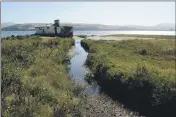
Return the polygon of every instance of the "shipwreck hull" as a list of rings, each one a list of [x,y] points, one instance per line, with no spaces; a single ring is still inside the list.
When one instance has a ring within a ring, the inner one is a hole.
[[[34,35],[43,36],[56,37],[73,37],[73,32],[63,33],[62,32],[58,34],[37,34],[37,33]]]

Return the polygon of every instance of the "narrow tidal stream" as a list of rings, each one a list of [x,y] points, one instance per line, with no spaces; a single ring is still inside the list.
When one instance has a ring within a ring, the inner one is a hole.
[[[118,102],[114,101],[108,97],[104,95],[101,94],[100,88],[96,81],[92,81],[91,84],[87,84],[89,83],[85,80],[86,74],[90,72],[90,70],[84,65],[87,58],[88,54],[81,45],[80,43],[82,39],[83,38],[76,38],[78,37],[74,38],[75,42],[75,44],[72,48],[70,52],[71,52],[71,55],[73,55],[70,61],[69,68],[69,75],[72,81],[73,81],[77,84],[80,84],[87,88],[85,90],[87,95],[88,93],[89,97],[87,102],[89,103],[85,107],[89,109],[84,113],[88,113],[86,115],[88,116],[95,117],[99,116],[104,117],[109,117],[107,116],[116,117],[122,117],[120,116],[126,117],[133,114],[130,113],[130,111],[126,111]],[[134,117],[139,117],[137,116],[131,116]]]
[[[69,68],[70,68],[69,71],[69,75],[74,82],[75,80],[75,82],[84,86],[88,88],[87,89],[88,93],[95,94],[99,93],[99,87],[96,82],[91,83],[93,84],[88,84],[86,80],[85,82],[85,77],[86,73],[90,72],[88,68],[86,68],[84,64],[87,58],[88,53],[84,50],[84,47],[83,49],[80,43],[81,41],[80,37],[79,39],[75,39],[75,46],[73,46],[71,50],[74,54],[70,61],[71,62]]]

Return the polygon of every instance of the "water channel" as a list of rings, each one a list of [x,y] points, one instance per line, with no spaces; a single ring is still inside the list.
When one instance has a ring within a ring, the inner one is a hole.
[[[85,92],[86,90],[86,93],[92,96],[94,96],[94,94],[99,96],[103,96],[101,94],[103,91],[103,89],[98,85],[96,81],[92,81],[90,85],[85,79],[87,73],[91,72],[85,65],[85,64],[88,54],[81,45],[81,42],[82,38],[76,37],[74,37],[75,43],[75,44],[72,48],[69,53],[71,52],[73,56],[71,58],[69,66],[69,75],[72,81],[73,81],[77,84],[81,84],[82,86],[86,87]],[[129,106],[124,106],[124,107],[119,109],[119,107],[123,105],[124,104],[119,103],[117,104],[112,104],[117,101],[114,101],[108,98],[108,101],[105,97],[102,102],[104,101],[104,105],[108,104],[110,102],[110,104],[112,107],[109,106],[109,109],[115,111],[113,112],[120,111],[119,113],[121,113],[123,109],[123,111],[127,113],[124,113],[120,114],[121,117],[121,115],[125,116],[129,115],[133,117],[137,117],[141,116],[137,111],[137,110],[133,108],[132,110],[127,107]],[[110,114],[111,114],[111,112],[107,113]],[[132,113],[133,114],[128,114],[128,113]],[[117,108],[114,108],[115,106]],[[105,114],[107,114],[106,112]],[[129,111],[126,111],[127,110]],[[113,106],[114,105],[114,107]]]
[[[70,51],[69,54],[73,55],[71,58],[69,66],[69,75],[72,81],[73,81],[77,84],[80,84],[85,87],[85,91],[91,98],[88,100],[94,100],[89,103],[89,105],[91,105],[90,109],[94,107],[96,109],[92,111],[88,111],[88,113],[93,113],[95,114],[89,116],[96,116],[97,113],[99,113],[97,116],[105,117],[114,115],[116,116],[123,115],[124,117],[128,116],[130,111],[125,110],[123,107],[121,108],[122,105],[119,102],[117,105],[116,101],[114,101],[111,99],[106,97],[105,94],[102,98],[102,91],[100,87],[97,83],[96,81],[92,81],[91,84],[86,81],[85,78],[87,73],[92,72],[83,64],[85,64],[88,54],[81,45],[81,42],[82,38],[76,37],[74,37],[75,43],[75,44]],[[137,116],[132,116],[135,117],[139,117]],[[108,108],[108,109],[106,108],[107,106]],[[100,97],[97,97],[98,96]],[[104,111],[105,110],[107,111]]]
[[[69,71],[69,75],[73,81],[84,86],[85,88],[86,86],[86,90],[88,93],[95,94],[99,93],[99,87],[97,83],[95,82],[93,82],[90,84],[89,85],[85,79],[86,72],[87,73],[91,71],[84,65],[84,64],[87,58],[88,53],[87,53],[81,45],[80,43],[82,39],[78,37],[77,37],[73,40],[75,40],[75,45],[72,47],[71,52],[73,52],[74,55],[72,57],[70,61],[71,62],[69,66],[70,70]]]

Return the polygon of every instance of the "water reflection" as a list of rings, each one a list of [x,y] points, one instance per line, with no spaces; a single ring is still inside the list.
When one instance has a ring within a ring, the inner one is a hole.
[[[90,93],[98,93],[99,91],[99,87],[96,82],[91,82],[93,83],[89,84],[85,81],[85,76],[87,72],[88,74],[88,70],[84,65],[84,64],[87,58],[88,53],[83,49],[80,43],[81,41],[81,39],[75,39],[75,46],[71,49],[73,50],[70,50],[74,52],[74,56],[71,58],[70,63],[71,61],[69,68],[69,74],[72,80],[76,82],[77,83],[81,84],[86,87],[88,87],[87,90]]]

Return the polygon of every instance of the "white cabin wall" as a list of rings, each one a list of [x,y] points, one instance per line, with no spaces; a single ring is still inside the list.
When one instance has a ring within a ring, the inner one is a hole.
[[[52,26],[50,27],[47,28],[46,26],[44,29],[44,33],[47,34],[55,34],[54,27],[55,26]]]
[[[59,27],[57,27],[57,33],[60,33],[61,32],[61,28]]]
[[[53,25],[49,27],[43,27],[43,29],[37,28],[36,29],[36,33],[39,34],[55,34],[55,27]],[[61,27],[57,27],[57,33],[59,34],[61,31]],[[44,30],[44,31],[43,32],[43,30]]]
[[[43,34],[43,30],[38,28],[37,27],[36,33],[39,34]]]
[[[52,26],[48,28],[46,27],[44,28],[45,34],[55,34],[55,28],[56,27]],[[57,27],[57,33],[60,33],[61,31],[60,27]]]

